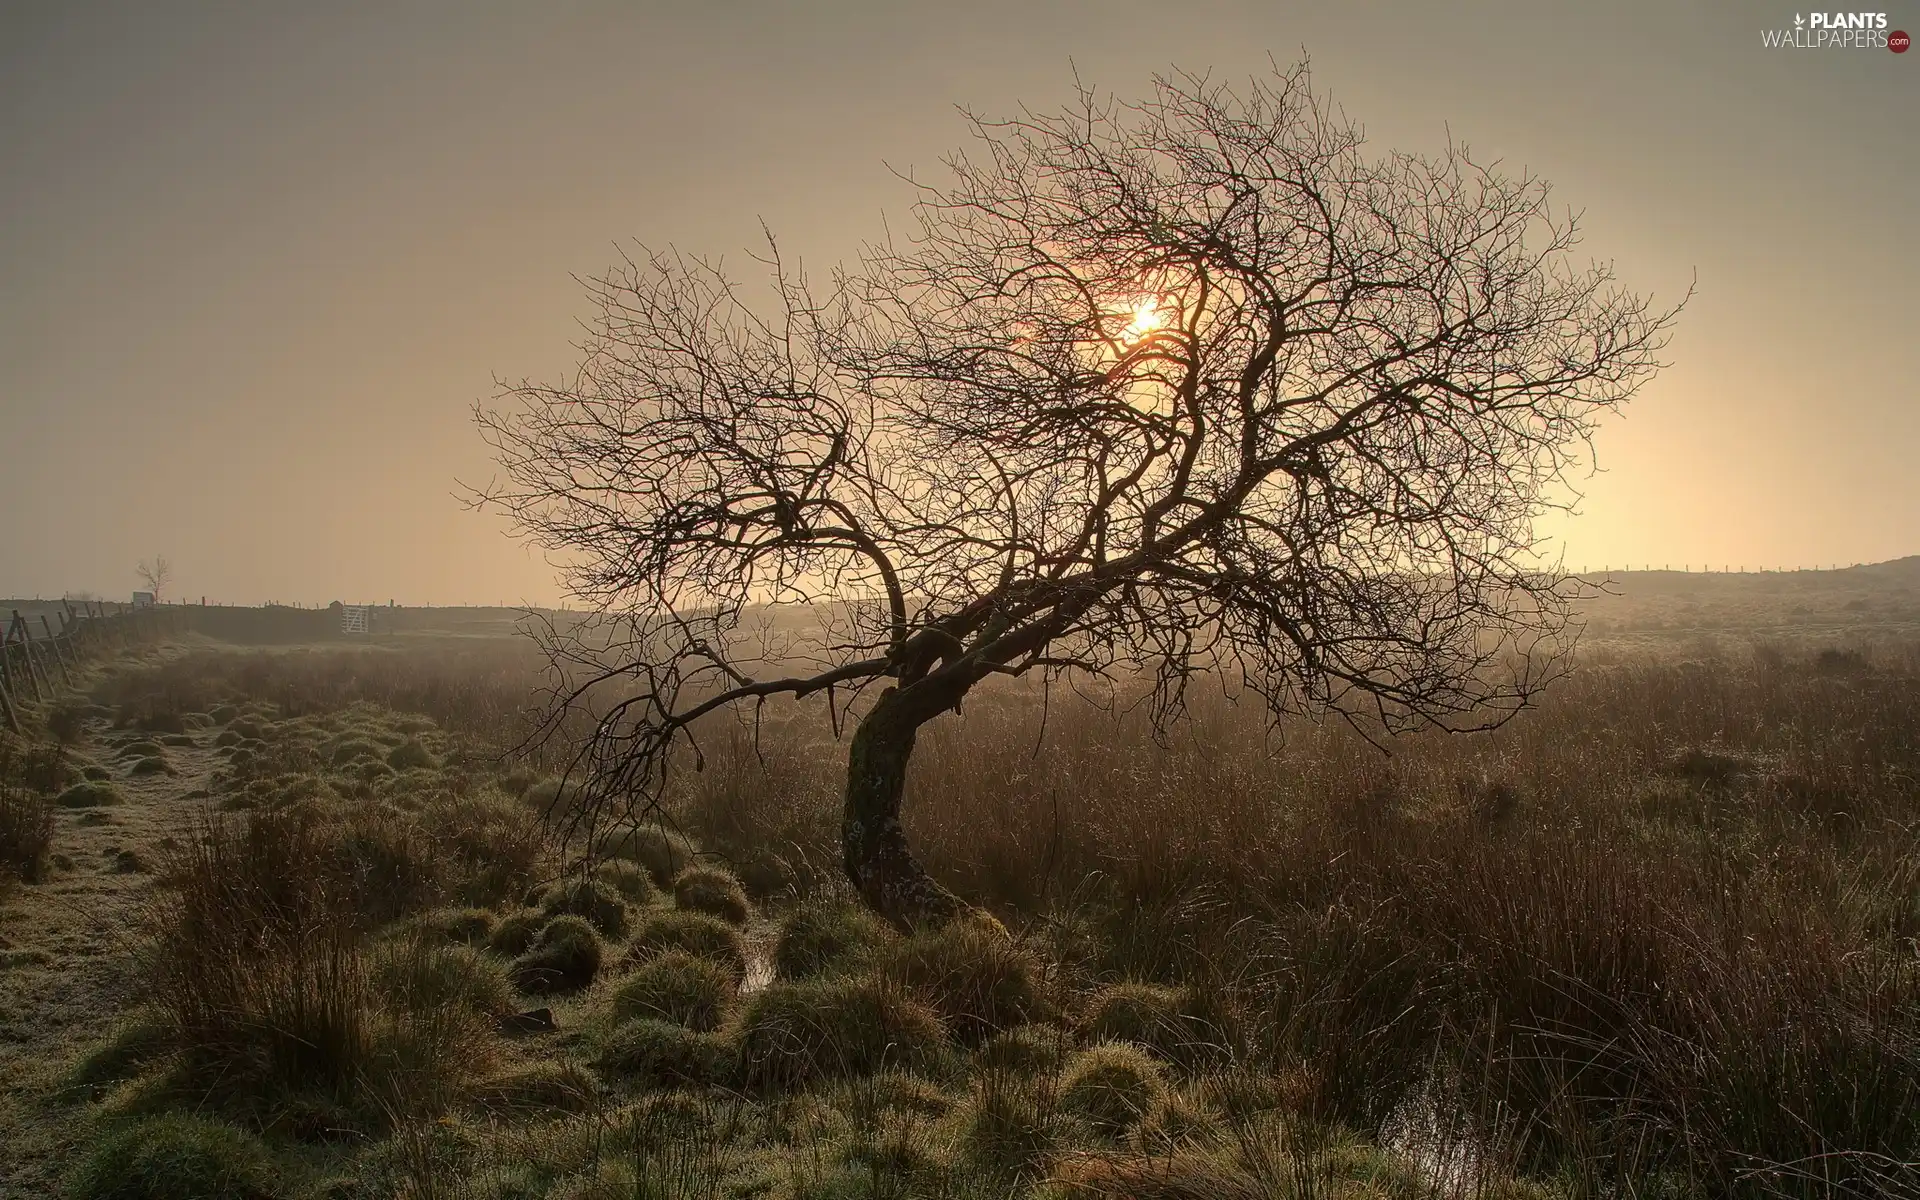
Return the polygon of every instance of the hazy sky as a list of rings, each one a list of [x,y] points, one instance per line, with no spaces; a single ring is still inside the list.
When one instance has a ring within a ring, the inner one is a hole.
[[[1559,200],[1585,210],[1587,247],[1639,288],[1675,298],[1698,272],[1699,290],[1667,355],[1674,365],[1604,429],[1583,515],[1566,530],[1570,564],[1812,565],[1920,553],[1920,396],[1913,357],[1920,314],[1920,52],[1762,49],[1761,29],[1792,24],[1785,2],[1379,3],[640,3],[0,3],[0,595],[130,590],[135,560],[160,550],[176,562],[178,594],[232,601],[544,602],[558,598],[551,571],[455,498],[455,479],[484,480],[489,463],[468,414],[499,377],[554,377],[573,363],[574,322],[588,311],[573,275],[600,272],[626,238],[743,258],[763,219],[816,270],[846,255],[908,201],[886,166],[927,168],[964,138],[955,103],[991,112],[1066,100],[1073,74],[1129,97],[1169,64],[1239,77],[1307,51],[1317,77],[1382,146],[1430,149],[1447,134],[1554,180]],[[1919,2],[1889,13],[1891,26],[1920,32]]]

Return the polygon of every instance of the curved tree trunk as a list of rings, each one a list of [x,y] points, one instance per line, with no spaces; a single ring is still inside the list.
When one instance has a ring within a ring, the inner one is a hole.
[[[928,875],[909,848],[899,817],[907,769],[920,721],[905,711],[891,688],[860,723],[851,739],[842,833],[844,866],[854,886],[870,908],[903,930],[942,925],[969,911],[970,907]]]

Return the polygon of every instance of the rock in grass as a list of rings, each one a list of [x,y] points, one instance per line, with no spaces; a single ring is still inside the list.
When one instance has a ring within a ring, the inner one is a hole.
[[[898,936],[866,907],[844,902],[814,902],[797,909],[782,923],[773,955],[775,973],[784,980],[797,981],[865,964],[875,950],[895,940]]]
[[[734,925],[745,925],[751,913],[751,907],[744,889],[733,874],[719,867],[708,865],[695,865],[682,870],[674,879],[673,890],[676,906],[684,911],[702,912],[717,917]]]
[[[75,1174],[71,1191],[76,1200],[273,1200],[283,1194],[269,1152],[259,1139],[231,1125],[181,1113],[168,1113],[110,1130],[97,1140]]]
[[[738,978],[744,978],[747,964],[745,944],[738,931],[724,921],[702,913],[674,911],[654,913],[642,921],[629,943],[626,959],[628,965],[642,963],[672,952],[678,952],[723,963]]]
[[[951,1052],[937,1013],[896,986],[869,974],[790,984],[776,983],[748,998],[738,1026],[744,1083],[757,1088],[784,1088],[815,1080],[868,1075],[890,1067],[912,1070],[936,1064]]]
[[[84,780],[69,787],[56,796],[56,804],[63,808],[78,809],[117,805],[124,802],[125,795],[109,781]]]
[[[580,916],[562,915],[548,922],[528,951],[515,960],[511,970],[512,982],[522,991],[534,994],[551,994],[582,990],[591,984],[602,962],[602,945],[592,925]]]
[[[645,1018],[677,1024],[701,1032],[710,1032],[724,1023],[737,998],[738,980],[727,964],[674,951],[641,965],[616,985],[610,1004],[615,1023]]]

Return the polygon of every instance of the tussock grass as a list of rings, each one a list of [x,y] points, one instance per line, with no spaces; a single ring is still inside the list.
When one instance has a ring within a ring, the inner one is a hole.
[[[106,1131],[82,1161],[71,1185],[74,1200],[276,1200],[289,1194],[282,1187],[269,1152],[258,1139],[230,1125],[190,1115],[168,1113]]]
[[[510,974],[514,985],[522,991],[534,994],[557,994],[581,991],[590,985],[599,971],[603,958],[602,942],[591,923],[577,915],[561,915],[547,921],[527,951],[514,960]]]
[[[1110,1135],[1123,1135],[1145,1116],[1165,1094],[1164,1067],[1141,1047],[1122,1042],[1105,1042],[1076,1053],[1064,1065],[1059,1095],[1063,1108]]]
[[[684,911],[705,913],[736,925],[745,925],[752,911],[746,892],[737,878],[725,869],[708,865],[694,865],[683,870],[673,879],[672,890],[676,906]]]
[[[641,1018],[621,1022],[602,1041],[594,1064],[602,1076],[649,1088],[702,1087],[723,1083],[735,1074],[738,1049],[729,1038],[709,1031],[696,1030],[678,1022]]]
[[[940,1064],[948,1050],[948,1039],[936,1013],[895,986],[872,975],[833,978],[803,983],[776,983],[747,998],[739,1023],[744,1083],[757,1088],[789,1087],[814,1080],[872,1073],[888,1067],[913,1069]]]
[[[54,822],[53,810],[38,793],[0,783],[0,894],[11,879],[35,884],[44,878],[53,842]]]
[[[643,964],[615,984],[610,1000],[611,1019],[617,1023],[643,1018],[671,1022],[703,1033],[717,1029],[731,1013],[737,994],[738,979],[727,964],[675,951],[666,953]]]
[[[958,921],[944,928],[918,932],[890,946],[881,959],[880,971],[931,1005],[959,1041],[976,1045],[1000,1032],[1046,1016],[1052,1011],[1042,964],[1034,954],[1010,941],[1005,933],[974,921]]]
[[[585,918],[603,938],[618,940],[627,936],[632,914],[622,893],[609,883],[591,877],[574,877],[552,884],[540,897],[539,908],[550,917],[569,914]]]
[[[822,899],[803,904],[782,921],[772,958],[778,977],[794,982],[838,970],[857,968],[867,962],[876,950],[898,938],[892,929],[865,907],[843,899]]]
[[[659,888],[669,891],[679,873],[694,864],[697,850],[684,834],[657,824],[648,823],[615,831],[607,840],[601,852],[610,857],[623,858],[636,862],[647,870]]]
[[[721,963],[738,978],[745,977],[747,965],[745,942],[733,926],[717,918],[701,913],[671,911],[653,913],[644,918],[630,939],[625,961],[629,965],[643,963],[666,954],[676,952]]]

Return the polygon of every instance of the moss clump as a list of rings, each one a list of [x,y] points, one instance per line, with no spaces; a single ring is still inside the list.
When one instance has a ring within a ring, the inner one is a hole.
[[[555,918],[546,924],[530,949],[515,960],[511,970],[512,981],[520,990],[535,994],[551,994],[582,990],[591,984],[602,963],[602,945],[592,925],[580,916],[564,915]]]
[[[864,907],[852,903],[811,903],[796,910],[782,923],[773,955],[775,973],[784,980],[797,981],[864,964],[876,950],[894,939],[895,935],[878,917]]]
[[[663,889],[668,888],[680,872],[693,864],[696,851],[690,840],[678,832],[657,824],[649,823],[619,831],[609,839],[604,851],[610,856],[632,860],[648,870],[657,885]]]
[[[1067,1061],[1061,1081],[1060,1097],[1063,1108],[1108,1134],[1123,1135],[1145,1116],[1165,1090],[1163,1066],[1142,1048],[1125,1042],[1107,1042],[1082,1050]]]
[[[617,985],[611,1000],[612,1017],[616,1023],[643,1018],[672,1022],[704,1033],[719,1028],[731,1011],[737,994],[737,979],[725,964],[673,951],[640,966]]]
[[[744,889],[736,877],[720,867],[697,865],[684,869],[673,881],[673,892],[676,905],[680,910],[706,913],[736,925],[744,925],[751,914],[751,907]]]
[[[655,899],[657,892],[650,875],[637,864],[625,859],[612,859],[598,864],[592,873],[595,879],[612,887],[631,904],[641,906],[649,904]]]
[[[870,975],[837,978],[790,984],[776,983],[749,998],[739,1024],[744,1081],[750,1086],[780,1088],[818,1079],[866,1075],[890,1066],[910,1069],[939,1062],[949,1046],[936,1012],[895,986]]]
[[[553,884],[540,896],[539,907],[550,916],[569,914],[586,918],[602,936],[616,940],[626,936],[632,915],[623,896],[610,884],[592,878],[571,878]]]
[[[72,1193],[76,1200],[270,1200],[281,1195],[268,1151],[257,1138],[233,1126],[186,1114],[170,1113],[114,1129],[99,1139],[73,1178]]]
[[[388,752],[385,760],[388,766],[397,771],[401,771],[418,768],[431,768],[439,766],[438,760],[421,742],[414,738],[409,738]]]
[[[110,782],[87,780],[72,785],[58,795],[55,803],[63,808],[76,809],[117,805],[124,802],[124,794]]]
[[[723,963],[738,978],[744,978],[746,971],[746,946],[737,930],[723,921],[705,914],[674,911],[655,913],[642,922],[630,941],[627,960],[630,964],[648,961],[671,952],[678,952]]]
[[[960,1041],[976,1045],[997,1033],[1042,1017],[1050,1010],[1041,965],[1036,957],[1010,940],[1003,932],[978,922],[961,920],[938,929],[919,932],[892,947],[883,959],[882,970],[934,1006]]]
[[[691,1029],[682,1024],[652,1019],[624,1021],[607,1036],[595,1061],[596,1068],[604,1075],[655,1088],[682,1086],[705,1086],[721,1082],[730,1076],[736,1055],[734,1045],[722,1035]]]

